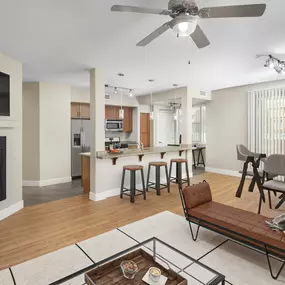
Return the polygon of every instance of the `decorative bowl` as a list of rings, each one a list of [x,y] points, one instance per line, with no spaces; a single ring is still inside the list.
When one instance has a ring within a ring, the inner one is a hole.
[[[122,261],[120,265],[121,269],[123,274],[126,279],[133,279],[138,271],[139,270],[138,266],[134,261],[130,260],[125,260],[127,261]]]

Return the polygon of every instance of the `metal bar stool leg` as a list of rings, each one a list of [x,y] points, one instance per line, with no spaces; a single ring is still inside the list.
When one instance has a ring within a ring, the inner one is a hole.
[[[135,171],[131,170],[133,171],[130,171],[130,202],[133,203],[135,202],[134,198],[135,194]]]
[[[187,181],[189,187],[190,185],[190,179],[188,166],[188,162],[185,162],[186,167]]]
[[[149,164],[148,168],[147,181],[146,187],[146,191],[148,191],[149,184],[150,174],[151,169],[151,165]]]
[[[194,164],[193,162],[194,169],[198,168],[196,166],[195,150],[192,150],[192,154],[193,160]]]
[[[141,170],[141,176],[142,180],[143,192],[144,200],[146,200],[146,190],[144,176],[144,172],[142,168]]]
[[[170,166],[169,175],[169,181],[171,181],[171,177],[172,167],[172,162],[170,162]]]
[[[182,182],[182,166],[181,168],[182,164],[183,163],[177,163],[177,173],[178,181],[177,181],[179,185],[180,185],[184,184]]]
[[[160,196],[161,192],[160,194],[160,166],[156,166],[155,169],[156,167],[155,173],[156,171],[156,191],[158,196]]]
[[[168,193],[170,193],[170,182],[168,176],[169,178],[168,173],[168,167],[166,164],[165,168],[166,176],[167,187],[168,189]]]
[[[124,188],[125,174],[125,169],[123,169],[122,179],[121,182],[121,186],[120,197],[122,200],[123,196],[123,189],[124,191],[123,187]]]

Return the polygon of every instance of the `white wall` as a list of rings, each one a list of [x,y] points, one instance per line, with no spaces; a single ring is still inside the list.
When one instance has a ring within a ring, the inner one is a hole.
[[[22,65],[21,63],[6,56],[0,53],[0,71],[10,75],[10,97],[11,117],[0,117],[0,136],[7,136],[7,200],[0,202],[0,220],[10,215],[23,207],[22,194]]]
[[[90,103],[90,92],[89,88],[72,87],[71,92],[71,101],[73,102],[77,102]],[[137,97],[130,97],[126,94],[124,94],[122,98],[123,98],[122,105],[125,106],[138,106],[138,104]],[[118,93],[117,95],[111,93],[111,100],[105,100],[105,105],[109,105],[120,106],[121,104],[121,97]]]
[[[42,83],[23,83],[23,115],[24,121],[23,126],[24,130],[23,141],[23,164],[24,168],[23,175],[23,186],[44,186],[67,182],[71,181],[71,123],[70,116],[71,88],[68,86],[57,85]]]
[[[23,83],[23,180],[30,181],[35,181],[40,180],[40,152],[39,137],[40,121],[39,114],[40,116],[39,97],[39,83]]]
[[[285,80],[263,83],[243,86],[219,90],[212,92],[212,101],[207,104],[206,126],[207,138],[207,149],[206,153],[207,157],[207,162],[206,162],[208,170],[217,172],[221,170],[231,171],[233,175],[242,168],[242,163],[236,160],[236,144],[242,144],[247,145],[247,115],[248,111],[247,100],[247,92],[255,90],[266,89],[281,86],[285,86]]]
[[[52,84],[40,83],[40,150],[41,154],[40,159],[40,175],[41,181],[60,180],[63,182],[70,180],[71,172],[71,141],[70,126],[71,122],[70,117],[71,90],[69,86],[53,85]]]
[[[72,87],[71,90],[71,102],[77,102],[86,103],[90,103],[90,89],[88,88]]]

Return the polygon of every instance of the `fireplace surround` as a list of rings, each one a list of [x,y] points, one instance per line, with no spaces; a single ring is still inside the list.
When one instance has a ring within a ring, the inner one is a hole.
[[[0,137],[0,201],[6,200],[6,137]]]

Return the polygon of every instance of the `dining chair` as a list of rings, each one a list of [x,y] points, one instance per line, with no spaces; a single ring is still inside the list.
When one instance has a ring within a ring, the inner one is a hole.
[[[261,179],[260,183],[262,184],[264,181],[265,176],[263,170],[259,169],[260,165],[261,160],[262,161],[264,162],[266,158],[266,154],[256,153],[252,152],[242,144],[238,144],[240,145],[237,145],[237,159],[244,162],[243,169],[243,170],[238,172],[242,174],[240,182],[238,189],[235,196],[240,198],[242,193],[246,177],[252,177],[252,179],[249,188],[249,192],[253,192],[255,184],[256,184],[255,174],[257,174]],[[252,169],[248,169],[249,164],[253,165],[252,166]]]
[[[276,209],[278,209],[285,201],[285,181],[273,179],[279,176],[284,177],[285,177],[285,155],[278,154],[274,154],[269,156],[266,160],[264,164],[264,170],[266,174],[267,179],[266,180],[262,185],[262,189],[268,191],[269,206],[271,210],[272,209],[272,205],[270,193],[271,191],[275,193],[281,193],[280,200],[277,204],[275,208]],[[259,204],[259,208],[258,213],[260,213],[261,209],[262,202],[260,198]]]

